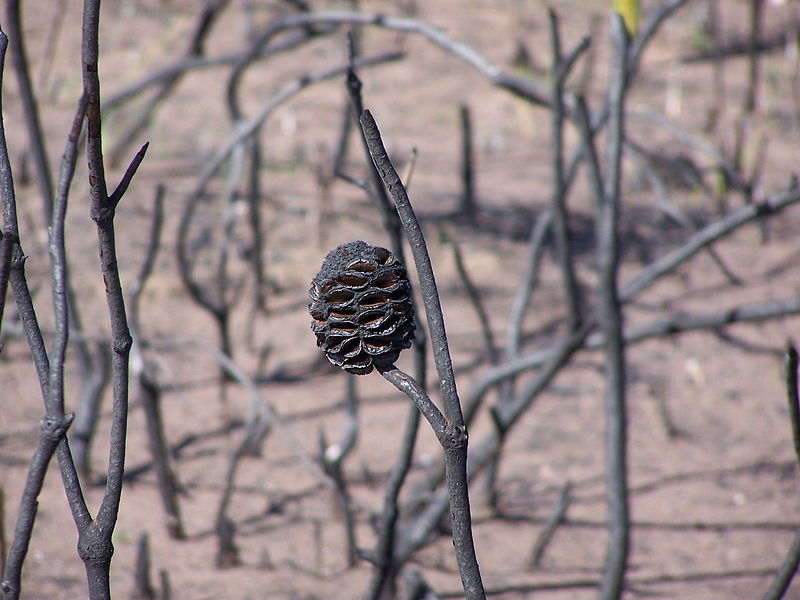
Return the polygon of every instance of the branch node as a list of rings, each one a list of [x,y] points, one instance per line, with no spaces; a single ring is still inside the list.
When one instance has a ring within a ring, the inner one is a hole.
[[[131,348],[133,340],[130,334],[126,332],[126,334],[119,336],[119,338],[113,340],[112,347],[114,354],[127,354]]]
[[[43,436],[55,444],[59,442],[66,432],[74,420],[74,412],[67,415],[53,416],[48,415],[43,418],[40,425]]]

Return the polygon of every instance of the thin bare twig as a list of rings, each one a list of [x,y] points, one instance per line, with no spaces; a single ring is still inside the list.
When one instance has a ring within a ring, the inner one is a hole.
[[[327,488],[332,488],[334,483],[318,466],[312,457],[304,451],[291,432],[291,428],[287,425],[271,405],[263,399],[256,383],[240,366],[213,344],[199,340],[171,339],[155,339],[150,342],[150,346],[159,350],[174,350],[182,348],[196,348],[204,351],[223,367],[231,378],[247,390],[249,397],[249,410],[251,417],[263,410],[275,431],[284,441],[288,449],[297,457],[307,470]]]
[[[348,568],[354,568],[358,561],[358,552],[355,533],[355,518],[352,499],[342,467],[345,460],[355,447],[358,434],[358,398],[356,388],[356,378],[353,374],[347,376],[347,389],[345,401],[345,426],[339,441],[328,445],[322,429],[320,431],[320,459],[325,471],[335,483],[336,502],[344,522],[347,545],[346,555]]]
[[[461,139],[461,161],[460,165],[462,188],[460,202],[460,210],[469,221],[474,221],[478,208],[476,204],[474,158],[472,117],[468,104],[462,104],[459,108]]]
[[[553,537],[558,526],[563,523],[571,500],[571,494],[572,486],[571,482],[567,482],[562,489],[553,512],[546,522],[543,528],[537,537],[532,550],[528,564],[531,567],[538,567],[541,563],[542,558],[546,549]]]
[[[96,519],[88,523],[78,514],[80,507],[71,502],[71,507],[79,532],[78,552],[85,564],[90,595],[91,600],[106,600],[110,598],[110,563],[113,552],[112,537],[116,524],[122,492],[128,413],[128,363],[132,340],[128,326],[117,261],[114,225],[116,207],[143,158],[146,146],[142,148],[127,169],[114,193],[108,194],[102,150],[100,106],[100,83],[98,73],[100,0],[85,0],[83,12],[83,36],[81,57],[84,93],[87,101],[87,126],[88,132],[86,145],[91,203],[91,216],[97,227],[99,251],[111,326],[112,346],[112,400],[111,435],[106,487]]]
[[[786,351],[785,368],[785,375],[792,434],[796,458],[800,463],[800,390],[798,390],[798,353],[795,347],[790,343]],[[785,558],[762,600],[781,600],[788,589],[800,565],[800,528],[799,528]]]
[[[12,237],[5,235],[0,231],[0,331],[2,331],[2,324],[11,267],[12,253],[14,245],[14,241]],[[2,352],[2,344],[0,341],[0,352]]]
[[[785,362],[787,395],[794,448],[799,463],[800,461],[800,390],[798,387],[798,352],[794,346],[790,344],[787,349]]]
[[[134,571],[134,590],[132,594],[132,600],[155,600],[156,595],[152,585],[150,574],[151,567],[149,538],[148,534],[145,532],[140,535],[137,545],[136,561]]]
[[[374,568],[370,584],[364,596],[364,600],[378,600],[387,588],[392,594],[396,586],[396,577],[403,563],[397,559],[395,543],[400,512],[398,504],[400,492],[411,467],[416,440],[419,428],[420,412],[413,404],[409,409],[399,452],[384,490],[384,502],[377,533],[377,539],[372,557]],[[359,125],[358,130],[367,164],[370,180],[357,183],[377,208],[392,251],[402,263],[406,264],[402,232],[403,226],[396,208],[392,206],[383,183],[371,158],[369,147],[363,130]],[[356,72],[356,59],[359,51],[358,36],[353,32],[348,37],[348,58],[350,65],[346,75],[345,84],[349,101],[348,111],[353,123],[360,125],[359,120],[363,110],[362,83]],[[418,320],[413,347],[414,374],[420,389],[426,391],[427,359],[427,328]],[[411,300],[414,312],[418,314],[416,301],[412,295]],[[408,165],[409,170],[413,167],[413,153]],[[406,177],[407,185],[410,170]],[[345,175],[336,173],[347,179]]]
[[[2,582],[2,596],[4,600],[17,600],[21,591],[21,571],[28,550],[37,512],[38,499],[52,455],[58,447],[65,482],[75,472],[65,437],[74,415],[64,415],[64,360],[68,338],[68,318],[66,284],[66,265],[64,233],[67,196],[74,172],[77,156],[77,142],[86,108],[85,95],[79,104],[64,154],[52,218],[49,248],[53,286],[53,298],[56,330],[50,354],[53,358],[49,361],[31,303],[29,317],[24,303],[30,300],[21,267],[16,272],[16,286],[21,314],[26,314],[26,327],[29,331],[29,342],[42,345],[36,351],[32,345],[34,360],[39,352],[44,360],[37,364],[43,391],[46,415],[42,421],[39,442],[30,464],[19,508],[14,537],[6,562]],[[0,131],[3,142],[0,163],[6,163],[8,180],[3,183],[10,186],[12,196],[4,196],[6,236],[11,239],[11,231],[16,230],[16,214],[13,204],[13,184],[6,149],[4,131]],[[68,496],[85,509],[79,487],[69,486],[67,490]],[[3,34],[0,38],[0,64],[6,48],[6,39]]]
[[[701,229],[686,241],[683,245],[655,260],[642,271],[623,284],[620,291],[620,299],[624,302],[631,300],[657,281],[684,263],[702,249],[741,226],[756,219],[776,213],[787,207],[800,201],[800,187],[796,187],[771,196],[762,201],[743,206],[719,220]]]
[[[386,152],[376,124],[368,110],[361,115],[360,121],[373,160],[382,180],[394,202],[404,226],[416,266],[430,334],[446,418],[430,418],[428,414],[423,413],[430,421],[445,453],[445,463],[450,502],[453,539],[459,571],[467,600],[475,600],[485,598],[473,540],[467,481],[467,434],[456,386],[439,297],[430,259],[422,232],[404,187]]]
[[[12,63],[17,75],[19,89],[25,116],[25,124],[28,131],[30,148],[32,153],[42,200],[43,219],[46,224],[50,223],[54,193],[54,187],[48,159],[45,141],[38,112],[38,104],[36,100],[29,71],[22,24],[20,0],[9,0],[6,4],[6,16],[10,45],[13,50],[12,55]]]
[[[185,534],[178,499],[180,486],[170,463],[170,458],[160,405],[161,391],[152,368],[148,363],[145,351],[146,343],[140,325],[140,302],[143,290],[154,267],[161,243],[161,233],[163,225],[163,200],[167,189],[162,185],[158,185],[155,194],[148,246],[138,275],[131,287],[129,300],[130,306],[130,328],[134,343],[131,352],[131,371],[135,380],[137,392],[145,415],[148,443],[156,476],[161,501],[167,517],[166,528],[169,535],[175,539],[185,539]]]
[[[621,303],[617,280],[619,253],[618,219],[620,209],[621,165],[624,136],[624,109],[627,86],[627,70],[629,46],[628,34],[621,16],[616,12],[612,17],[612,36],[614,49],[611,80],[609,85],[610,111],[607,140],[606,174],[603,196],[597,195],[596,221],[599,276],[599,302],[598,321],[604,336],[605,358],[606,469],[609,519],[609,537],[607,547],[606,562],[599,594],[600,600],[615,600],[621,597],[627,568],[630,533],[630,523],[627,472],[627,450],[626,364]],[[584,143],[591,144],[592,140],[584,135]]]
[[[25,122],[36,175],[36,180],[42,200],[42,207],[44,223],[49,225],[53,208],[54,186],[46,144],[39,115],[39,108],[30,75],[21,16],[21,4],[19,0],[10,0],[6,5],[13,65],[17,75]],[[104,387],[104,379],[102,371],[95,373],[95,369],[102,369],[102,364],[95,365],[88,345],[83,340],[76,340],[74,347],[83,386],[81,401],[73,433],[77,429],[81,436],[77,440],[74,448],[75,458],[79,471],[88,474],[88,450],[94,428],[93,421],[93,414],[100,395]],[[71,288],[69,278],[67,273],[66,286],[66,300],[73,329],[82,330],[82,324],[75,294]],[[82,427],[84,419],[88,419],[87,427]]]
[[[177,86],[186,71],[176,71],[168,78],[161,81],[161,86],[153,95],[136,115],[131,118],[124,130],[119,136],[108,154],[110,165],[117,165],[141,132],[152,120],[158,107]],[[183,58],[203,57],[205,39],[210,32],[214,22],[227,5],[230,0],[205,0],[200,11]]]
[[[500,361],[501,355],[494,338],[488,314],[481,300],[479,292],[467,270],[459,242],[455,234],[447,231],[442,227],[440,231],[446,242],[449,242],[452,247],[456,270],[474,310],[481,329],[482,335],[491,364],[496,365]]]
[[[384,489],[384,502],[378,530],[376,547],[372,559],[376,566],[368,589],[364,596],[364,600],[378,600],[387,585],[391,588],[394,577],[400,565],[395,559],[395,551],[396,527],[400,514],[398,503],[399,494],[411,466],[418,429],[420,411],[415,403],[409,405],[404,432],[397,460],[390,474]]]
[[[568,186],[564,170],[564,121],[565,117],[564,94],[565,81],[575,60],[589,47],[590,38],[584,38],[568,57],[563,57],[559,21],[554,9],[548,11],[550,27],[552,61],[551,72],[552,85],[551,96],[551,110],[552,178],[551,210],[553,214],[553,228],[567,309],[567,315],[570,331],[574,331],[579,327],[581,319],[581,306],[580,289],[573,263],[567,203]]]

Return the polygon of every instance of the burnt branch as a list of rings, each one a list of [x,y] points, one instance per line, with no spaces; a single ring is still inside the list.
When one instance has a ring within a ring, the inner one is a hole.
[[[541,260],[548,232],[552,224],[553,214],[550,210],[544,210],[537,218],[531,230],[528,243],[528,250],[524,270],[517,287],[507,321],[505,349],[506,358],[510,359],[519,355],[524,318],[531,301],[533,293],[538,283]]]
[[[338,442],[328,444],[324,435],[324,431],[320,430],[320,459],[325,471],[335,483],[336,504],[343,521],[347,543],[346,552],[348,569],[356,566],[358,561],[358,551],[355,532],[355,516],[353,508],[353,501],[348,489],[347,481],[343,469],[344,461],[350,454],[355,447],[358,435],[358,399],[356,387],[356,376],[350,375],[347,379],[347,388],[345,401],[346,411],[345,425],[341,436]]]
[[[140,163],[146,147],[142,149],[128,168],[117,190],[109,197],[102,151],[100,104],[100,83],[98,73],[100,0],[85,0],[83,10],[83,34],[81,58],[87,121],[86,151],[88,164],[92,219],[96,223],[102,276],[104,280],[111,327],[112,361],[112,407],[110,448],[105,492],[95,520],[86,521],[80,514],[80,507],[72,499],[70,504],[79,532],[78,551],[85,564],[91,600],[105,600],[110,598],[110,564],[113,551],[112,537],[116,523],[122,491],[128,412],[128,360],[132,341],[128,326],[117,261],[114,225],[114,218],[116,206]]]
[[[452,247],[455,267],[478,321],[490,363],[495,366],[500,361],[501,355],[493,334],[488,313],[481,300],[480,293],[468,272],[465,264],[460,244],[456,236],[441,228],[440,231],[443,237]]]
[[[153,213],[147,249],[139,274],[131,287],[130,298],[130,328],[134,343],[131,350],[131,372],[134,378],[136,391],[145,414],[147,437],[162,504],[167,518],[166,527],[168,534],[175,539],[185,539],[185,534],[178,499],[180,486],[170,462],[170,454],[165,432],[161,408],[161,390],[152,367],[145,352],[147,344],[140,327],[140,302],[142,293],[152,271],[161,245],[161,235],[164,217],[163,200],[166,190],[163,185],[159,185],[156,190],[153,208]]]
[[[66,482],[75,473],[65,436],[74,416],[64,414],[64,359],[68,337],[68,319],[66,285],[66,264],[64,238],[64,225],[68,191],[74,173],[77,155],[77,142],[86,108],[85,96],[79,105],[63,158],[57,193],[53,208],[49,248],[53,286],[53,297],[56,331],[49,359],[33,308],[22,268],[23,256],[16,237],[19,264],[14,272],[15,293],[38,371],[44,398],[46,414],[42,421],[39,442],[29,468],[18,514],[14,537],[6,562],[2,582],[3,600],[15,600],[21,593],[21,572],[30,542],[38,507],[38,497],[42,488],[47,469],[54,452],[59,448],[59,459]],[[6,146],[4,128],[0,122],[0,136],[2,143],[0,158],[3,174],[3,191],[10,194],[3,196],[5,236],[10,240],[17,229],[13,184]],[[68,495],[85,514],[85,507],[79,485],[66,486]],[[3,60],[7,44],[5,36],[0,31],[0,65]]]
[[[785,369],[785,375],[790,418],[795,452],[799,463],[800,461],[800,393],[798,389],[798,352],[793,345],[789,344],[786,352]],[[764,596],[762,600],[779,600],[784,597],[800,565],[800,529],[798,529],[794,539],[773,581]]]
[[[571,483],[567,482],[562,489],[552,514],[547,520],[535,541],[528,563],[529,567],[538,567],[541,563],[544,554],[558,527],[564,522],[571,499]]]
[[[630,533],[627,448],[626,365],[622,305],[617,282],[619,259],[619,242],[618,223],[620,207],[621,165],[624,136],[624,108],[628,83],[627,74],[629,39],[621,16],[615,13],[612,17],[612,35],[614,51],[609,89],[610,105],[605,176],[603,195],[597,195],[596,229],[599,276],[599,299],[598,322],[604,336],[605,372],[606,468],[609,522],[609,535],[604,573],[599,593],[602,600],[613,600],[621,597],[627,568]],[[591,144],[591,140],[584,136],[584,143]]]
[[[404,432],[397,458],[384,488],[384,502],[377,533],[377,542],[373,557],[375,567],[369,587],[364,596],[364,600],[378,600],[386,587],[391,588],[401,564],[395,557],[395,549],[397,533],[396,527],[400,515],[399,502],[399,494],[411,466],[418,430],[420,411],[415,402],[408,407]]]
[[[2,324],[11,266],[12,252],[14,245],[14,240],[9,236],[4,235],[0,231],[0,331],[2,331]],[[2,345],[0,342],[0,353],[2,350]]]
[[[155,600],[156,594],[152,584],[150,573],[151,567],[149,537],[147,533],[142,533],[139,538],[137,545],[136,561],[134,571],[134,590],[131,596],[131,600]]]
[[[241,144],[258,133],[265,120],[280,106],[290,98],[310,85],[339,75],[347,70],[347,64],[310,73],[290,82],[284,86],[263,105],[254,116],[240,123],[236,130],[207,163],[186,203],[178,228],[177,237],[177,256],[180,276],[187,290],[195,302],[210,313],[223,331],[227,325],[228,307],[224,298],[218,297],[196,280],[193,274],[194,263],[188,241],[190,228],[199,203],[206,193],[206,188],[213,177]],[[389,53],[358,60],[358,64],[366,66],[400,58],[400,53]]]
[[[9,43],[12,49],[12,63],[17,76],[19,91],[24,111],[25,125],[28,131],[29,142],[37,177],[37,181],[42,199],[43,222],[49,225],[53,206],[54,188],[47,151],[38,110],[38,105],[34,92],[29,70],[22,25],[20,0],[9,0],[6,4],[6,16],[9,39]]]
[[[548,10],[550,28],[552,63],[550,76],[552,80],[551,101],[551,156],[552,180],[551,209],[553,216],[553,228],[567,309],[567,314],[570,330],[574,331],[581,323],[581,304],[580,289],[573,262],[570,231],[568,221],[569,213],[567,205],[568,184],[564,167],[564,160],[565,82],[575,61],[589,46],[590,39],[585,37],[567,57],[563,56],[559,22],[555,10]]]
[[[790,344],[786,353],[785,370],[786,384],[790,418],[794,448],[799,463],[800,461],[800,390],[798,387],[798,365],[799,361],[797,349]]]
[[[52,177],[45,140],[42,129],[38,104],[31,79],[22,25],[21,4],[19,0],[10,0],[6,7],[13,66],[16,72],[29,142],[29,150],[33,158],[37,184],[42,198],[42,208],[44,223],[50,225],[53,208],[53,199],[57,191]],[[88,382],[82,391],[82,398],[75,429],[81,424],[82,413],[86,412],[84,405],[96,402],[104,386],[102,373],[94,373],[96,367],[102,370],[102,366],[95,365],[90,348],[84,341],[78,339],[74,345],[82,382]],[[82,324],[78,308],[76,296],[70,285],[68,274],[65,274],[66,280],[65,297],[70,315],[69,319],[73,330],[82,330]],[[81,472],[88,472],[88,447],[93,431],[92,427],[88,430],[86,444],[78,444],[75,454],[76,461]],[[100,387],[90,385],[98,382],[99,375]]]
[[[473,540],[467,481],[467,434],[456,386],[439,297],[430,259],[422,232],[404,187],[386,152],[376,124],[368,110],[361,114],[360,120],[373,160],[382,180],[394,202],[404,226],[415,262],[427,319],[434,360],[440,382],[445,418],[441,418],[428,408],[428,414],[422,413],[430,421],[445,453],[446,476],[449,490],[453,537],[458,565],[466,597],[471,600],[485,598]],[[412,383],[407,379],[403,382],[407,395],[412,393]],[[422,400],[415,396],[415,401]]]
[[[243,53],[238,52],[213,57],[195,56],[180,58],[171,64],[154,71],[123,90],[111,95],[104,100],[101,108],[104,113],[114,110],[133,99],[150,88],[189,71],[207,69],[224,66],[234,65],[242,59]],[[309,37],[305,31],[298,31],[290,34],[263,47],[258,57],[263,58],[279,52],[291,50],[308,41]]]
[[[162,80],[159,87],[135,116],[133,116],[109,152],[110,164],[117,165],[123,158],[128,149],[138,136],[151,122],[159,105],[170,95],[180,82],[186,71],[174,71],[169,77]],[[203,57],[205,40],[212,29],[213,23],[228,4],[230,0],[205,0],[203,6],[200,11],[183,58],[188,59]],[[104,111],[108,108],[103,106]]]

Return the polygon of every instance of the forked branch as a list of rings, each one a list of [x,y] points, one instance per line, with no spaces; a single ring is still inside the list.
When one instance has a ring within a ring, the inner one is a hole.
[[[360,120],[373,162],[400,215],[413,255],[420,283],[421,294],[424,302],[435,365],[438,373],[444,407],[443,417],[419,387],[409,376],[402,379],[403,391],[412,397],[431,423],[444,451],[447,482],[449,493],[454,546],[462,582],[467,600],[485,599],[485,594],[473,542],[467,480],[467,434],[456,386],[440,302],[432,267],[425,240],[405,189],[387,154],[377,126],[369,111],[363,111]],[[396,374],[397,369],[391,369],[389,373]]]

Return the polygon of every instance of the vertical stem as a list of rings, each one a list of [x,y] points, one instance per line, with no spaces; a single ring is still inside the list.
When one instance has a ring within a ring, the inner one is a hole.
[[[798,353],[795,347],[790,344],[786,353],[786,384],[793,441],[797,459],[800,461],[800,394],[798,388]],[[779,600],[783,598],[798,570],[800,563],[800,529],[798,529],[794,539],[773,581],[764,596],[762,600]]]
[[[746,113],[752,112],[756,107],[758,95],[760,72],[759,40],[763,16],[764,0],[750,0],[750,23],[748,57],[748,86],[743,107]]]
[[[38,112],[38,107],[29,73],[27,57],[24,42],[20,10],[20,0],[8,0],[6,4],[6,15],[10,44],[13,50],[11,56],[13,65],[17,75],[20,95],[24,111],[26,125],[30,140],[30,145],[43,204],[42,204],[44,223],[49,224],[52,210],[52,201],[54,189],[47,153]]]
[[[112,537],[117,520],[121,497],[125,456],[128,409],[129,357],[132,340],[128,326],[119,273],[115,241],[114,220],[116,206],[125,192],[147,149],[147,144],[135,156],[112,195],[108,194],[102,152],[100,103],[100,84],[98,74],[100,0],[85,0],[83,10],[82,64],[84,93],[87,99],[87,122],[88,130],[86,146],[91,204],[91,216],[97,226],[99,252],[111,327],[112,349],[112,409],[109,457],[105,492],[95,521],[88,527],[79,527],[79,553],[85,564],[91,600],[110,600],[110,564],[113,553]]]
[[[393,575],[395,570],[400,566],[395,563],[395,551],[396,526],[399,516],[399,508],[398,503],[400,491],[411,466],[418,428],[420,412],[414,404],[410,404],[408,410],[401,448],[384,490],[384,504],[375,552],[376,566],[368,590],[363,600],[378,600],[387,584],[391,587],[394,579]]]
[[[625,362],[621,307],[618,291],[617,276],[619,256],[617,226],[619,212],[622,146],[624,135],[624,103],[627,84],[626,71],[628,47],[628,35],[621,17],[616,13],[612,17],[612,35],[614,43],[614,54],[610,87],[610,115],[607,137],[606,177],[604,193],[597,214],[597,227],[600,305],[599,318],[605,341],[605,365],[606,457],[609,533],[606,563],[600,590],[601,600],[614,600],[622,596],[629,548],[629,515],[627,477],[627,416],[625,386]]]
[[[474,161],[471,111],[466,104],[462,104],[459,109],[462,143],[462,153],[461,168],[462,182],[461,211],[469,221],[474,220],[477,208],[475,201],[474,176],[474,170],[473,165]]]
[[[449,351],[441,306],[433,271],[425,240],[405,189],[386,152],[376,124],[369,111],[364,111],[360,118],[361,127],[373,161],[384,185],[393,199],[406,233],[414,258],[420,283],[421,293],[425,307],[429,333],[433,349],[433,355],[442,395],[446,420],[444,435],[438,435],[444,449],[446,476],[449,493],[454,546],[465,595],[468,600],[484,599],[485,595],[474,547],[467,481],[467,433],[457,392],[451,357]]]
[[[580,312],[579,289],[575,274],[570,243],[566,198],[567,186],[564,168],[564,104],[563,99],[564,81],[570,69],[562,56],[558,17],[551,8],[549,14],[551,37],[552,66],[551,70],[552,86],[551,116],[552,138],[552,146],[551,153],[552,159],[553,187],[551,199],[551,208],[554,217],[553,226],[564,288],[570,330],[575,331],[580,323]]]

